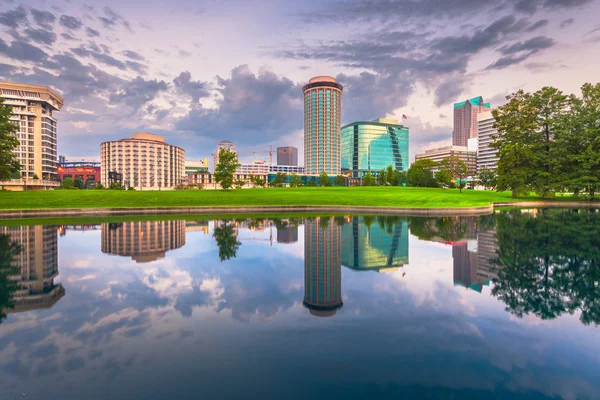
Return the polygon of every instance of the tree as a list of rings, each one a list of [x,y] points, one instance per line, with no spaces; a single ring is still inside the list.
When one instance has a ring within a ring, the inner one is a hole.
[[[97,182],[95,186],[95,189],[101,190],[105,188],[104,187],[101,182]]]
[[[387,170],[383,169],[377,174],[377,184],[382,186],[386,184],[386,171]]]
[[[74,182],[72,178],[67,177],[62,181],[61,186],[62,187],[66,189],[73,189],[74,187]]]
[[[436,187],[438,186],[432,171],[437,165],[435,161],[428,159],[422,159],[414,162],[409,168],[407,176],[408,184],[412,186],[423,187]]]
[[[19,131],[19,127],[9,121],[12,114],[12,107],[3,107],[4,99],[0,97],[0,181],[5,181],[10,180],[14,173],[20,170],[21,166],[16,157],[14,151],[20,144],[20,140],[14,135]]]
[[[392,186],[396,185],[398,171],[395,170],[392,165],[389,165],[386,169],[385,180],[385,184]]]
[[[319,186],[318,185],[318,184],[315,177],[312,177],[306,181],[306,186],[313,187]]]
[[[331,186],[331,182],[329,179],[328,174],[324,171],[320,174],[319,178],[319,182],[320,186],[323,186],[327,187]]]
[[[214,178],[215,182],[219,183],[223,190],[229,190],[233,186],[234,180],[234,173],[241,165],[238,161],[236,153],[225,149],[220,149],[219,154],[219,160],[218,164],[215,169]]]
[[[302,181],[300,177],[295,173],[294,172],[291,176],[290,183],[290,187],[301,187],[302,185]]]
[[[235,180],[234,183],[235,188],[238,189],[242,189],[243,187],[246,183],[244,180]]]
[[[39,177],[35,172],[32,177],[32,179],[37,180],[39,180]]]
[[[73,185],[74,187],[79,189],[83,189],[85,185],[82,179],[80,178],[75,178],[73,181]]]
[[[346,184],[346,178],[342,175],[336,175],[336,177],[334,179],[334,185],[337,186],[345,186]]]
[[[447,169],[441,169],[435,173],[435,178],[439,185],[444,186],[449,185],[452,181],[452,176],[451,172]]]
[[[235,258],[241,242],[238,241],[234,230],[234,226],[227,221],[221,221],[221,225],[214,228],[213,232],[213,236],[215,239],[218,247],[219,255],[221,262]]]
[[[251,175],[249,179],[251,183],[252,183],[254,187],[265,187],[266,185],[266,183],[264,179],[257,175]]]
[[[440,171],[446,171],[450,175],[452,179],[456,180],[461,192],[464,187],[466,182],[465,181],[468,171],[466,164],[458,157],[455,156],[446,158],[439,162],[438,167]]]
[[[488,187],[492,187],[496,186],[497,179],[495,171],[484,167],[478,172],[477,176],[477,180],[478,180],[480,184],[484,186],[484,190],[487,190]]]
[[[377,183],[375,177],[369,172],[368,172],[364,175],[363,179],[362,184],[364,186],[376,186]]]
[[[407,171],[396,171],[395,177],[395,181],[394,186],[406,186],[407,182],[407,178],[408,176]]]
[[[287,174],[282,172],[277,172],[275,178],[271,181],[271,185],[275,187],[283,187],[284,184],[287,183]]]

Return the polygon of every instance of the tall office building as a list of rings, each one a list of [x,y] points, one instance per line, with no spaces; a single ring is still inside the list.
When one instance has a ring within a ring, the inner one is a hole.
[[[216,150],[214,154],[213,155],[214,158],[213,171],[214,172],[219,162],[219,153],[221,149],[223,149],[228,150],[232,152],[237,153],[236,147],[234,143],[228,140],[225,140],[218,142]]]
[[[479,133],[477,155],[477,169],[478,171],[484,168],[491,170],[496,170],[499,158],[497,149],[490,146],[495,140],[494,136],[498,135],[498,131],[494,127],[495,120],[491,111],[486,111],[478,115],[478,129]]]
[[[399,124],[397,120],[381,118],[373,121],[364,121],[354,122],[342,127],[341,160],[342,171],[349,173],[352,178],[362,178],[368,172],[376,174],[391,165],[398,171],[407,171],[409,166],[409,129]]]
[[[101,227],[101,252],[126,257],[130,257],[138,263],[142,263],[151,262],[165,257],[166,251],[177,249],[185,245],[186,237],[186,221],[145,221],[141,222],[109,223],[103,223]]]
[[[384,219],[384,224],[374,223],[369,226],[364,223],[364,217],[355,217],[351,218],[351,222],[342,226],[342,265],[355,270],[371,270],[382,272],[394,270],[408,263],[409,259],[409,241],[408,220],[393,221],[390,219],[390,224],[385,224],[385,217],[377,217]]]
[[[309,309],[311,314],[320,317],[328,317],[334,315],[337,309],[342,308],[341,275],[341,227],[336,224],[333,218],[318,217],[313,220],[305,222],[304,228],[305,236],[305,294],[303,303],[305,307]]]
[[[57,179],[57,120],[53,115],[53,111],[58,111],[62,108],[64,101],[62,97],[48,87],[4,82],[0,82],[0,97],[5,98],[4,105],[12,107],[12,115],[9,120],[20,128],[16,135],[20,141],[20,145],[15,151],[18,160],[22,166],[21,174],[23,178],[33,179],[34,175],[40,179],[53,180]]]
[[[130,138],[101,143],[101,181],[104,186],[110,186],[110,173],[114,172],[122,174],[123,184],[141,190],[149,190],[172,189],[183,181],[185,170],[185,151],[180,147],[167,144],[162,136],[141,132],[133,134]]]
[[[337,82],[334,78],[326,76],[320,76],[310,79],[308,84],[303,87],[304,101],[304,138],[305,174],[318,174],[325,172],[330,175],[338,175],[341,170],[341,103],[343,86]]]
[[[0,227],[0,234],[8,235],[10,241],[16,242],[20,246],[21,252],[14,258],[13,265],[19,269],[17,275],[10,278],[16,280],[17,288],[14,294],[14,308],[7,311],[8,313],[50,308],[65,295],[65,290],[61,284],[55,284],[54,280],[58,275],[58,226],[41,226],[30,226]]]
[[[477,117],[479,113],[490,110],[490,103],[484,103],[483,97],[479,96],[478,97],[454,104],[454,127],[452,139],[453,139],[452,144],[455,146],[462,146],[466,147],[468,144],[468,139],[478,137],[478,123]]]
[[[289,146],[285,147],[277,147],[277,164],[284,166],[298,166],[298,149],[294,147]]]

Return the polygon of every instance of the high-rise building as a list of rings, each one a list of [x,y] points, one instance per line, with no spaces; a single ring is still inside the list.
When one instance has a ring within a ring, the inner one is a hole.
[[[138,263],[151,262],[165,257],[166,252],[172,250],[177,249],[185,245],[186,239],[186,221],[144,221],[140,222],[110,223],[103,223],[101,229],[101,252],[126,257],[130,257]]]
[[[325,172],[330,175],[338,175],[341,170],[341,106],[343,86],[337,82],[335,78],[324,76],[311,78],[308,84],[303,87],[304,101],[304,140],[305,174],[318,174]]]
[[[452,139],[452,144],[455,146],[462,146],[466,147],[469,138],[473,138],[478,136],[478,126],[477,117],[479,113],[490,110],[490,103],[484,103],[482,96],[479,96],[468,100],[454,104],[454,127]]]
[[[101,143],[101,181],[104,186],[110,186],[110,173],[122,174],[123,185],[133,187],[140,190],[151,190],[172,189],[183,181],[185,170],[185,152],[182,148],[165,143],[164,137],[147,133],[140,132],[133,134],[130,138]]]
[[[277,164],[284,166],[298,166],[298,149],[294,147],[289,146],[285,147],[277,147]]]
[[[409,129],[399,124],[397,120],[381,118],[373,121],[364,121],[354,122],[342,127],[341,160],[342,171],[349,173],[352,178],[362,178],[368,172],[375,174],[391,165],[398,171],[407,171],[409,166]]]
[[[55,284],[54,280],[58,275],[58,226],[39,226],[30,226],[0,227],[0,234],[8,235],[10,241],[16,242],[20,247],[20,253],[13,259],[13,264],[18,270],[17,274],[10,278],[16,280],[17,288],[14,294],[14,308],[6,312],[19,312],[46,308],[50,308],[65,295],[65,290],[61,284]]]
[[[21,174],[22,178],[33,179],[36,175],[39,179],[52,180],[57,179],[57,121],[53,114],[54,111],[58,111],[62,108],[64,101],[62,97],[48,87],[4,82],[0,82],[0,97],[5,98],[4,105],[12,107],[12,115],[9,120],[20,128],[16,135],[20,142],[20,146],[15,151],[18,161],[22,165]]]
[[[430,159],[436,162],[439,162],[446,158],[456,157],[463,161],[467,165],[468,171],[468,175],[472,176],[476,175],[477,169],[477,151],[469,151],[467,147],[457,146],[447,146],[441,148],[431,149],[427,150],[423,153],[416,154],[415,160],[426,159]]]
[[[341,227],[335,223],[334,218],[318,217],[313,220],[307,220],[304,226],[305,238],[305,294],[303,303],[305,307],[309,309],[311,314],[320,317],[328,317],[334,315],[337,309],[342,308],[341,267]]]
[[[364,217],[352,217],[351,222],[342,226],[342,265],[355,270],[373,270],[380,272],[395,270],[408,263],[409,255],[409,236],[407,220],[395,221],[390,221],[389,225],[381,227],[377,222],[369,226],[364,223]]]
[[[219,162],[219,153],[221,149],[223,149],[228,150],[232,152],[237,153],[236,147],[234,143],[228,140],[223,140],[218,143],[217,146],[215,153],[213,155],[214,159],[213,172],[214,172]]]
[[[499,158],[497,149],[490,146],[495,140],[494,136],[498,135],[498,131],[494,127],[495,120],[490,110],[482,113],[478,114],[478,128],[479,134],[477,156],[477,169],[478,171],[484,168],[491,170],[496,170]]]

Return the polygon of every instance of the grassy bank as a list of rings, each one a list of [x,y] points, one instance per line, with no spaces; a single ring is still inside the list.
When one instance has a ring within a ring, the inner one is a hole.
[[[211,190],[193,191],[121,191],[95,190],[4,192],[0,194],[0,209],[44,209],[67,208],[156,207],[219,206],[309,206],[324,205],[419,208],[438,208],[484,206],[494,202],[511,201],[510,192],[502,192],[465,190],[461,193],[457,190],[445,190],[433,188],[369,187],[346,187],[316,188],[297,188],[255,189],[233,190],[228,192]],[[519,201],[540,200],[535,195],[518,199]],[[558,197],[557,200],[569,200],[569,197]]]

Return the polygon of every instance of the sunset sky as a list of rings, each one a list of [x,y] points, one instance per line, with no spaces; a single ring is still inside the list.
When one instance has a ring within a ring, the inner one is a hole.
[[[100,143],[142,131],[165,135],[167,142],[184,147],[187,159],[209,158],[219,140],[231,139],[241,151],[288,145],[298,146],[302,161],[303,108],[301,87],[314,75],[334,75],[344,86],[342,122],[408,115],[404,122],[410,129],[410,156],[428,147],[451,144],[452,103],[480,95],[494,107],[502,103],[505,95],[521,88],[532,92],[548,84],[574,94],[584,82],[598,82],[600,59],[600,2],[596,0],[307,0],[302,2],[275,0],[166,1],[106,0],[88,1],[68,0],[0,1],[0,80],[53,86],[65,99],[65,106],[58,116],[59,153],[71,160],[99,158]]]

